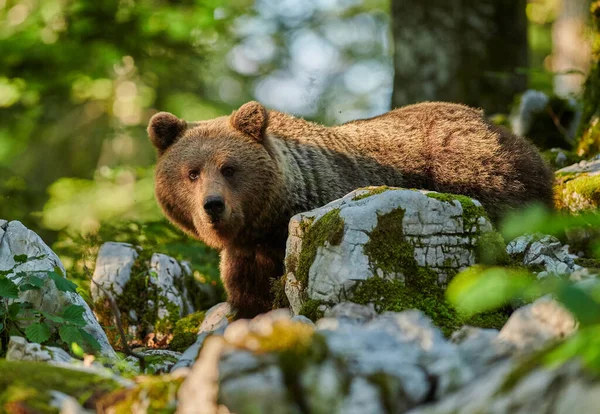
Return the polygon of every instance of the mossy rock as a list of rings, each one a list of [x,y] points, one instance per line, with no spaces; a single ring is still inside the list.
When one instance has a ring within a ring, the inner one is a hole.
[[[579,173],[562,170],[559,170],[555,176],[556,178],[554,190],[555,196],[555,204],[558,209],[575,213],[577,212],[597,210],[600,206],[600,173],[593,173],[583,172]]]
[[[174,377],[167,375],[155,377],[146,376],[138,378],[135,387],[117,390],[104,396],[98,403],[104,408],[110,408],[110,412],[116,414],[127,414],[135,412],[135,407],[146,407],[147,412],[152,413],[175,413],[177,405],[177,392],[184,379],[183,377]]]
[[[121,387],[116,381],[91,373],[62,368],[39,362],[0,360],[0,412],[13,413],[59,413],[58,408],[51,405],[52,397],[50,391],[57,391],[73,397],[85,408],[96,408],[96,404],[101,397]]]
[[[475,263],[508,262],[503,239],[493,228],[481,204],[465,196],[415,190],[396,189],[385,187],[373,187],[358,190],[327,206],[293,218],[286,262],[286,273],[298,286],[299,305],[289,296],[293,311],[315,320],[323,316],[323,309],[345,300],[362,304],[373,303],[379,311],[399,311],[415,308],[424,311],[447,334],[464,323],[445,301],[444,292],[446,285],[457,272]],[[482,321],[478,326],[497,327],[507,318],[494,315],[493,320]]]

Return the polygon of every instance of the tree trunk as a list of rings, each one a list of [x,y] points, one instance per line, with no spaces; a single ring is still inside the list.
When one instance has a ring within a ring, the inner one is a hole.
[[[593,44],[591,69],[584,86],[583,107],[579,132],[578,136],[580,137],[577,149],[577,154],[584,157],[588,157],[600,152],[600,0],[593,0],[591,7],[591,11],[593,23],[593,31],[594,39]]]
[[[527,85],[526,73],[518,73],[517,68],[527,68],[528,62],[526,0],[432,0],[412,1],[392,0],[392,21],[395,46],[395,72],[392,105],[396,107],[421,101],[432,100],[459,102],[483,108],[490,113],[497,112],[507,112],[516,94],[525,90]]]
[[[581,90],[590,66],[590,57],[591,51],[589,39],[586,34],[590,0],[561,0],[557,20],[552,24],[552,42],[553,46],[552,61],[552,69],[556,74],[554,78],[554,92],[559,96],[564,98],[579,94]],[[579,73],[566,74],[566,72],[575,71]]]

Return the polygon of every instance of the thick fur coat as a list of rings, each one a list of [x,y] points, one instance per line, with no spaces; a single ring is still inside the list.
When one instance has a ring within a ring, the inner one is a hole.
[[[526,140],[490,123],[481,111],[458,104],[432,102],[407,106],[370,119],[355,121],[333,127],[326,127],[275,111],[268,111],[258,102],[249,102],[231,115],[207,121],[188,123],[169,113],[158,113],[150,120],[148,135],[160,154],[156,169],[156,196],[167,217],[190,235],[222,251],[221,274],[231,304],[237,308],[241,317],[251,317],[270,308],[272,301],[270,290],[271,279],[282,276],[288,221],[295,214],[321,206],[360,187],[380,185],[425,189],[467,195],[479,200],[495,221],[508,211],[535,202],[552,206],[552,174],[533,145]]]

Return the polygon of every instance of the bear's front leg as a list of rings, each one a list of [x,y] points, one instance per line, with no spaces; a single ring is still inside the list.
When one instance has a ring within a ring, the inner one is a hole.
[[[271,310],[273,300],[271,294],[271,280],[283,276],[283,258],[277,258],[279,255],[260,250],[248,251],[226,249],[221,252],[220,272],[228,297],[228,301],[237,312],[236,318],[252,318],[257,315]]]

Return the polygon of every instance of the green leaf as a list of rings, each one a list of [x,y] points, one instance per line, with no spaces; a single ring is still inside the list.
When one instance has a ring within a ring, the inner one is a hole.
[[[76,292],[77,285],[70,281],[65,278],[55,271],[48,272],[48,275],[54,282],[56,287],[59,291],[66,292]]]
[[[37,290],[41,289],[37,286],[33,285],[29,283],[24,283],[19,286],[19,290],[22,292],[28,291],[31,290]]]
[[[517,298],[528,299],[539,296],[538,286],[531,274],[523,270],[500,268],[496,267],[486,269],[480,266],[473,266],[455,276],[448,287],[446,295],[451,304],[460,312],[468,316],[482,312],[496,309]]]
[[[19,302],[15,302],[8,306],[8,314],[11,319],[15,319],[23,307],[24,304]]]
[[[13,261],[14,259],[15,263],[19,264],[27,262],[28,258],[29,257],[25,254],[21,254],[23,255],[17,255],[13,256]]]
[[[37,311],[47,319],[51,320],[53,322],[61,324],[66,322],[64,318],[59,316],[55,315],[42,311]]]
[[[90,345],[92,349],[96,351],[100,351],[101,350],[101,346],[100,344],[95,337],[87,332],[83,329],[79,327],[79,332],[81,336],[82,336],[86,343]]]
[[[59,335],[62,340],[71,347],[71,343],[76,343],[82,346],[83,342],[83,339],[78,327],[71,325],[63,325],[59,327]]]
[[[600,304],[590,295],[585,291],[574,285],[566,283],[559,287],[555,295],[558,301],[562,303],[575,317],[579,321],[582,326],[588,326],[600,323]]]
[[[17,300],[19,292],[18,286],[10,280],[3,277],[0,281],[0,297],[15,299]]]
[[[44,279],[34,275],[30,275],[32,276],[29,276],[28,283],[39,288],[43,287],[44,285]]]
[[[83,317],[84,309],[81,305],[69,305],[63,312],[62,317],[67,321],[74,325],[81,327],[87,325]]]
[[[26,328],[25,332],[27,339],[31,342],[40,343],[40,344],[46,341],[50,338],[51,332],[50,334],[50,329],[48,325],[44,323],[35,323],[30,325]]]

